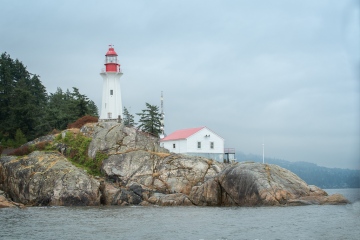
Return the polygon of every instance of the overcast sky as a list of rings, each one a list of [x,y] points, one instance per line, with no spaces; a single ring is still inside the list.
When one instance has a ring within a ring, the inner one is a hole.
[[[76,87],[101,107],[102,78],[99,74],[104,65],[104,56],[110,43],[114,45],[124,74],[121,79],[123,105],[134,115],[144,109],[146,102],[160,106],[160,92],[164,91],[165,129],[167,134],[179,129],[206,126],[224,138],[226,147],[233,147],[242,152],[262,155],[262,140],[265,144],[265,156],[287,160],[312,162],[321,166],[360,169],[360,99],[359,94],[360,44],[360,5],[358,0],[313,0],[213,1],[209,0],[137,1],[80,1],[68,0],[56,1],[0,0],[0,53],[7,52],[14,59],[18,59],[26,65],[29,72],[40,75],[43,84],[51,94],[59,87],[64,90]]]

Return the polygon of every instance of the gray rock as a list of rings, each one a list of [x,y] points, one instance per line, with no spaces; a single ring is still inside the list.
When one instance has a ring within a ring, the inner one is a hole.
[[[278,205],[292,205],[315,204],[344,204],[347,200],[343,197],[328,197],[326,192],[314,186],[309,186],[295,174],[287,170],[276,165],[272,165],[256,163],[240,163],[226,168],[214,178],[209,180],[202,185],[193,187],[189,197],[192,202],[196,205],[217,206],[250,206],[265,205],[269,206]]]
[[[206,159],[205,158],[174,154],[168,154],[154,153],[141,150],[120,154],[112,155],[103,162],[102,169],[109,178],[115,179],[126,187],[129,182],[135,182],[154,191],[168,194],[173,193],[178,193],[189,194],[193,186],[199,185],[203,183],[208,179],[215,176],[217,173],[213,167],[215,165],[217,169],[223,168],[223,164]]]
[[[56,152],[42,152],[36,151],[26,156],[20,158],[14,157],[2,157],[0,160],[0,188],[7,192],[14,201],[29,205],[41,206],[54,205],[74,206],[79,205],[99,205],[100,201],[99,182],[91,177],[84,171],[74,166],[62,155]]]
[[[159,146],[159,139],[148,134],[139,131],[134,128],[130,128],[126,127],[122,124],[114,122],[102,122],[94,124],[93,139],[89,147],[88,154],[90,158],[95,158],[97,152],[103,152],[109,154],[117,154],[132,151],[143,150],[147,151],[160,152],[169,152],[166,149]],[[90,128],[89,125],[86,125],[87,128]],[[83,127],[82,131],[85,131]]]

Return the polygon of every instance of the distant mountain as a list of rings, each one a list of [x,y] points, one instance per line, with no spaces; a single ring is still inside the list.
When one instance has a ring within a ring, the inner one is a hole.
[[[271,164],[275,164],[287,169],[291,171],[297,175],[310,185],[315,185],[321,188],[360,188],[360,170],[321,167],[313,163],[305,162],[292,162],[284,160],[272,158],[265,158],[265,162]],[[238,162],[245,161],[262,162],[262,156],[258,155],[249,154],[245,154],[241,152],[236,152],[236,158]]]

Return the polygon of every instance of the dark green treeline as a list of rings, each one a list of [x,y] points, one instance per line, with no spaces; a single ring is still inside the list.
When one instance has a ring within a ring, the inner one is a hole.
[[[47,133],[55,129],[61,130],[66,128],[68,124],[85,115],[98,116],[98,110],[94,102],[88,99],[86,95],[81,94],[76,87],[71,91],[64,91],[59,87],[55,93],[48,94],[41,82],[38,75],[28,72],[25,66],[18,59],[14,60],[6,52],[1,54],[0,61],[0,146],[7,147],[16,147],[22,144],[27,140],[31,140]]]

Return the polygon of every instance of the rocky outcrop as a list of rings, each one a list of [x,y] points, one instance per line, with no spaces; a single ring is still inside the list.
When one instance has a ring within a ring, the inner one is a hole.
[[[99,205],[100,201],[99,182],[90,177],[87,173],[71,164],[66,158],[59,153],[55,152],[42,152],[36,151],[26,156],[19,158],[10,156],[0,158],[0,188],[6,192],[13,201],[35,206],[48,205],[78,206],[79,205]]]
[[[251,206],[264,205],[268,206],[281,205],[327,204],[338,204],[347,203],[347,201],[342,195],[332,196],[327,196],[326,192],[315,186],[309,186],[295,174],[287,170],[276,165],[272,165],[256,163],[240,163],[233,166],[228,167],[215,177],[206,182],[200,186],[195,186],[192,190],[189,197],[195,205],[212,206]]]
[[[82,134],[92,138],[88,152],[89,157],[94,158],[98,152],[106,153],[109,157],[102,162],[103,178],[93,178],[84,171],[74,166],[59,152],[43,152],[36,151],[24,157],[3,156],[0,160],[0,187],[6,194],[0,195],[0,206],[16,206],[16,201],[26,205],[62,205],[66,206],[81,205],[142,205],[181,206],[185,205],[212,206],[260,206],[323,204],[343,204],[348,202],[343,196],[338,194],[327,196],[326,192],[315,186],[308,185],[296,175],[289,171],[278,166],[258,163],[245,163],[225,164],[201,157],[196,157],[171,153],[167,150],[159,146],[158,139],[152,136],[117,123],[107,122],[87,124],[80,129],[69,129],[75,134]],[[57,145],[60,152],[64,152],[67,146]],[[40,143],[48,139],[39,139]],[[65,136],[65,131],[61,134]]]
[[[184,155],[148,152],[146,151],[141,150],[120,154],[112,155],[103,162],[102,170],[104,171],[107,177],[121,183],[124,187],[130,182],[135,182],[156,192],[167,194],[178,193],[189,194],[193,186],[200,185],[212,177],[214,177],[223,166],[223,164],[200,157],[193,157]]]
[[[81,130],[81,132],[92,132],[92,137],[93,139],[89,147],[88,155],[92,158],[96,157],[96,152],[100,151],[109,154],[114,154],[123,153],[129,151],[143,150],[147,151],[160,152],[169,152],[164,148],[159,147],[159,139],[155,137],[145,133],[138,131],[134,128],[129,128],[115,122],[102,122],[94,125],[88,124],[84,126]]]

